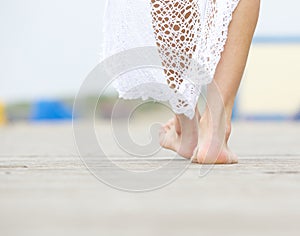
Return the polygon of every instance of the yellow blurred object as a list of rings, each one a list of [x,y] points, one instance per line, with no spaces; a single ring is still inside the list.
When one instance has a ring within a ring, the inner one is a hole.
[[[0,102],[0,126],[5,124],[7,121],[5,112],[5,108],[4,104]]]

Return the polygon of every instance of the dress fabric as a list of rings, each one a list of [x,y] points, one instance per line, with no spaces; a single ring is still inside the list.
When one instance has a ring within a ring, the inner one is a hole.
[[[155,46],[160,57],[162,68],[137,68],[118,75],[114,82],[114,86],[122,99],[153,99],[159,101],[168,101],[172,110],[177,114],[184,114],[190,118],[194,116],[196,106],[203,87],[212,81],[227,39],[229,25],[232,19],[232,15],[240,0],[107,0],[105,9],[103,35],[102,59],[133,48]]]

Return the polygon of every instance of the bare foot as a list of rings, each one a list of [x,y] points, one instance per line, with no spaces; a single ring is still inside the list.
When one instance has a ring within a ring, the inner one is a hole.
[[[228,148],[228,142],[231,131],[231,123],[226,121],[225,117],[214,118],[213,122],[205,115],[201,118],[197,109],[195,117],[191,120],[186,117],[181,115],[177,115],[172,119],[171,119],[161,128],[160,135],[160,145],[165,148],[177,152],[179,155],[188,159],[193,158],[193,162],[201,164],[233,164],[238,162],[238,157]]]
[[[160,138],[160,145],[165,148],[177,152],[181,156],[188,159],[192,157],[198,142],[198,129],[199,119],[200,115],[197,109],[196,114],[192,120],[183,115],[177,115],[172,119],[170,120],[161,128],[159,136]]]
[[[200,130],[201,131],[199,135],[198,142],[198,146],[193,157],[193,162],[196,162],[200,164],[233,164],[238,163],[238,159],[237,155],[230,150],[228,146],[228,141],[230,136],[231,130],[231,126],[230,121],[228,122],[224,117],[220,118],[215,121],[209,121],[205,115],[204,115],[201,120],[199,124]]]

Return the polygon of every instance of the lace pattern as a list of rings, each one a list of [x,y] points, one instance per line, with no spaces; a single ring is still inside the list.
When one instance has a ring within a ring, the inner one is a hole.
[[[239,0],[147,0],[108,0],[104,20],[103,58],[134,47],[157,46],[158,51],[161,59],[162,69],[146,68],[135,69],[118,76],[113,85],[119,93],[120,98],[133,99],[141,98],[145,100],[150,98],[160,101],[168,101],[173,111],[177,114],[184,114],[190,118],[194,117],[194,111],[203,86],[211,82],[213,78],[227,39],[229,25]]]

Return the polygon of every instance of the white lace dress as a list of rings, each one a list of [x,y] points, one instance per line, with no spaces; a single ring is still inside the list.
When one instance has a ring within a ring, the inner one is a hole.
[[[149,98],[160,101],[168,101],[173,111],[177,114],[184,114],[190,118],[194,117],[194,112],[202,87],[211,82],[214,76],[217,65],[219,61],[227,39],[228,29],[234,10],[240,0],[107,0],[104,18],[103,59],[129,49],[140,47],[155,46],[160,57],[162,68],[137,68],[118,75],[114,82],[114,86],[118,92],[120,97],[126,99],[134,99],[141,98],[145,100]]]

